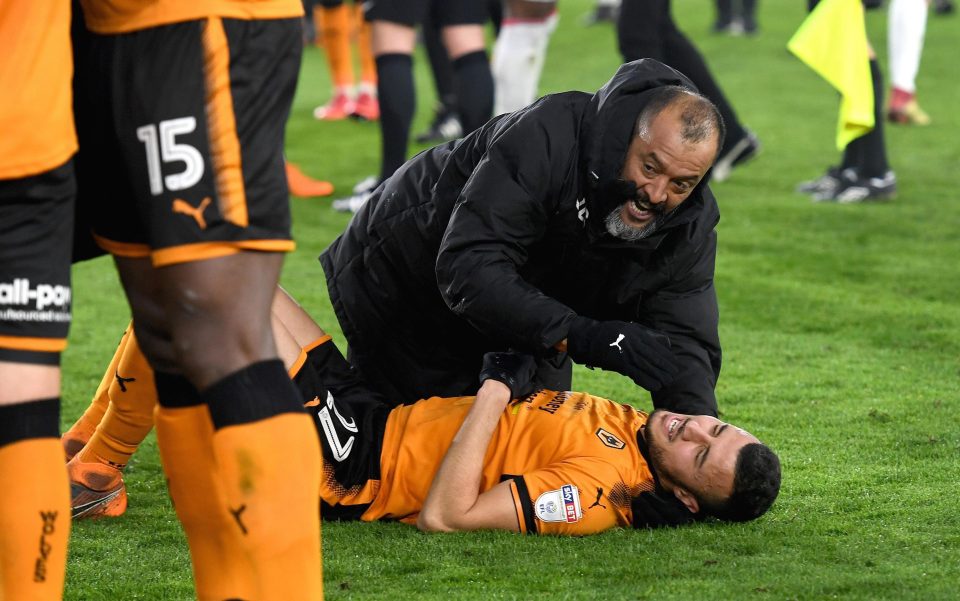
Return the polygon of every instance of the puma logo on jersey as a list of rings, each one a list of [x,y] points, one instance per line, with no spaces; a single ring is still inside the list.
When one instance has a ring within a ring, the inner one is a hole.
[[[615,341],[608,346],[612,347],[616,347],[622,354],[623,350],[621,346],[620,347],[620,342],[625,338],[624,334],[620,333]]]
[[[211,201],[210,197],[205,197],[196,208],[180,198],[174,199],[172,205],[172,209],[174,213],[182,214],[190,216],[196,221],[201,230],[205,230],[207,226],[203,213]]]
[[[312,407],[319,406],[321,402],[319,398],[320,397],[315,396],[313,399],[304,403],[304,407]]]
[[[601,487],[597,487],[597,497],[594,503],[588,507],[588,509],[599,506],[604,509],[608,509],[605,505],[600,502],[602,499],[603,494],[603,490]]]

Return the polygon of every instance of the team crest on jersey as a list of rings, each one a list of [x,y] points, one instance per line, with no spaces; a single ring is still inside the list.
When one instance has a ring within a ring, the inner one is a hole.
[[[625,442],[624,442],[614,435],[602,428],[600,428],[596,431],[596,435],[604,445],[619,450],[625,448]]]
[[[560,522],[573,523],[579,521],[582,517],[579,490],[575,485],[564,484],[560,489],[544,492],[537,499],[535,506],[535,513],[540,520],[546,522]]]

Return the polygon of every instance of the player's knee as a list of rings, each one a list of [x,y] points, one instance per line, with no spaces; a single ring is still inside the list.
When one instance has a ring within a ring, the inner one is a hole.
[[[135,313],[134,320],[134,332],[141,350],[151,367],[158,371],[169,373],[178,373],[177,355],[173,347],[171,337],[167,329],[162,326],[159,322]]]
[[[251,364],[277,357],[270,326],[255,319],[243,320],[235,314],[208,314],[200,319],[184,319],[173,324],[171,344],[182,372],[199,388],[203,388]]]

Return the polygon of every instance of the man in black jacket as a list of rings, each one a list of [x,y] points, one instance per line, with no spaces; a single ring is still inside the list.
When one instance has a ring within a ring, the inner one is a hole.
[[[540,378],[547,387],[570,388],[570,361],[623,373],[651,392],[656,407],[692,414],[716,415],[715,387],[721,356],[717,331],[718,311],[713,280],[719,210],[703,179],[723,142],[723,121],[715,107],[680,73],[654,60],[641,60],[624,65],[598,93],[570,92],[550,95],[517,112],[499,116],[465,138],[427,150],[405,164],[378,189],[340,237],[321,256],[332,303],[349,345],[351,362],[388,398],[410,403],[426,394],[453,396],[473,391],[484,352],[512,348],[541,356]]]

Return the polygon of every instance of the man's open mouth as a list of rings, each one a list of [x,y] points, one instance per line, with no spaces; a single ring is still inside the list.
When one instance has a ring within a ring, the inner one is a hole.
[[[686,423],[686,420],[676,416],[672,416],[667,423],[667,434],[668,440],[672,441],[682,430]]]

